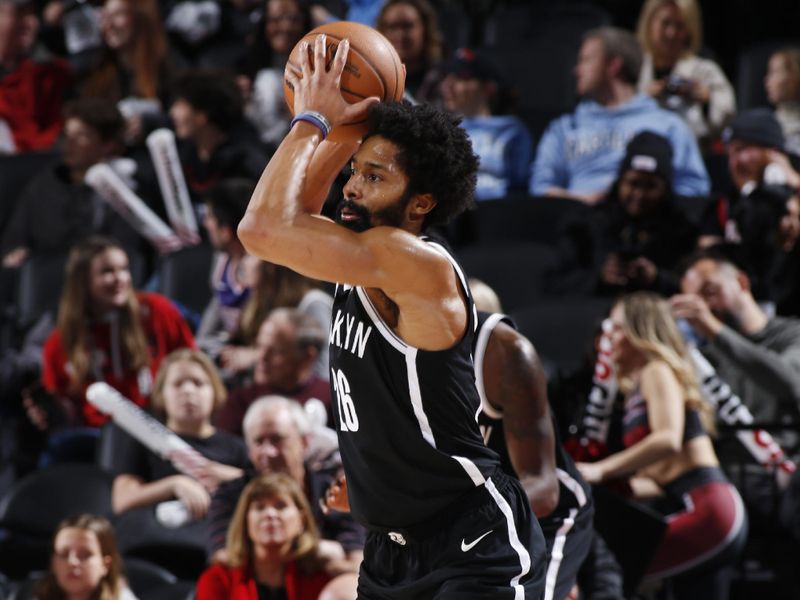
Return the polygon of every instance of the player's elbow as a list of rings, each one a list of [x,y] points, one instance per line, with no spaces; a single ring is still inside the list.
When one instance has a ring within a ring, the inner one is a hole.
[[[536,497],[533,499],[532,508],[537,518],[542,518],[551,514],[556,508],[559,502],[559,490],[557,482],[555,485],[550,486]]]
[[[269,226],[263,222],[263,219],[259,219],[248,211],[240,222],[237,228],[237,235],[240,242],[247,252],[252,255],[264,258],[263,254],[266,243],[270,238]]]
[[[554,469],[542,472],[534,476],[521,476],[520,479],[528,497],[533,511],[537,518],[545,517],[553,512],[559,503],[559,483]]]

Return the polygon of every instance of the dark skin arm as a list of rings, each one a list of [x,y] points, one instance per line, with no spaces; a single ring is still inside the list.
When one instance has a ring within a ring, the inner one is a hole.
[[[502,322],[497,324],[489,339],[484,360],[484,387],[489,402],[502,413],[506,444],[511,461],[528,496],[533,510],[537,517],[543,517],[551,513],[559,502],[559,489],[555,466],[555,437],[547,397],[546,379],[535,348],[527,339],[512,328]]]

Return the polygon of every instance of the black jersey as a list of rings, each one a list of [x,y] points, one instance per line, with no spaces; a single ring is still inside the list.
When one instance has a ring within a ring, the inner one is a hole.
[[[451,261],[467,297],[468,327],[462,339],[451,348],[443,351],[427,351],[410,346],[400,339],[382,319],[363,288],[336,285],[330,335],[331,389],[340,450],[347,480],[350,506],[354,516],[368,527],[379,530],[407,527],[434,516],[464,494],[483,484],[488,476],[500,466],[499,457],[484,445],[477,422],[480,400],[475,384],[472,356],[476,315],[463,272],[448,252],[439,244],[425,240]]]
[[[516,329],[513,322],[505,315],[479,312],[474,357],[476,381],[481,401],[481,406],[478,418],[481,432],[486,444],[499,455],[504,471],[512,476],[517,477],[510,460],[506,446],[501,412],[489,403],[485,391],[483,377],[483,361],[489,338],[496,325],[501,321]],[[560,484],[559,503],[555,510],[546,517],[538,520],[546,534],[552,524],[558,525],[573,509],[589,510],[592,504],[590,487],[581,477],[571,458],[564,449],[558,438],[558,429],[554,422],[554,430],[556,437],[555,459],[557,476]]]

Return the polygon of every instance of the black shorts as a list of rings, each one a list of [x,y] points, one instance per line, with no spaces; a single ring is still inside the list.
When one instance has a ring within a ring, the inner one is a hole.
[[[437,516],[410,528],[389,532],[371,531],[368,535],[358,581],[358,598],[363,600],[430,599],[466,600],[491,599],[538,600],[543,594],[546,557],[544,538],[520,483],[498,471],[481,486],[472,491]]]
[[[581,508],[571,508],[566,516],[557,520],[548,520],[546,525],[543,525],[547,549],[548,561],[545,580],[545,591],[543,600],[565,600],[576,581],[577,575],[590,549],[594,533],[593,526],[593,507],[589,505]]]

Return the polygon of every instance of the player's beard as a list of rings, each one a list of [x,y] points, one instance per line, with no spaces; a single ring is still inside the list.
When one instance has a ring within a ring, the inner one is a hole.
[[[405,209],[412,195],[407,187],[399,199],[393,204],[374,212],[346,198],[342,199],[335,209],[335,222],[355,232],[362,232],[377,226],[384,226],[401,227],[404,219]],[[354,220],[342,221],[341,214],[343,209],[347,209],[359,217]]]

